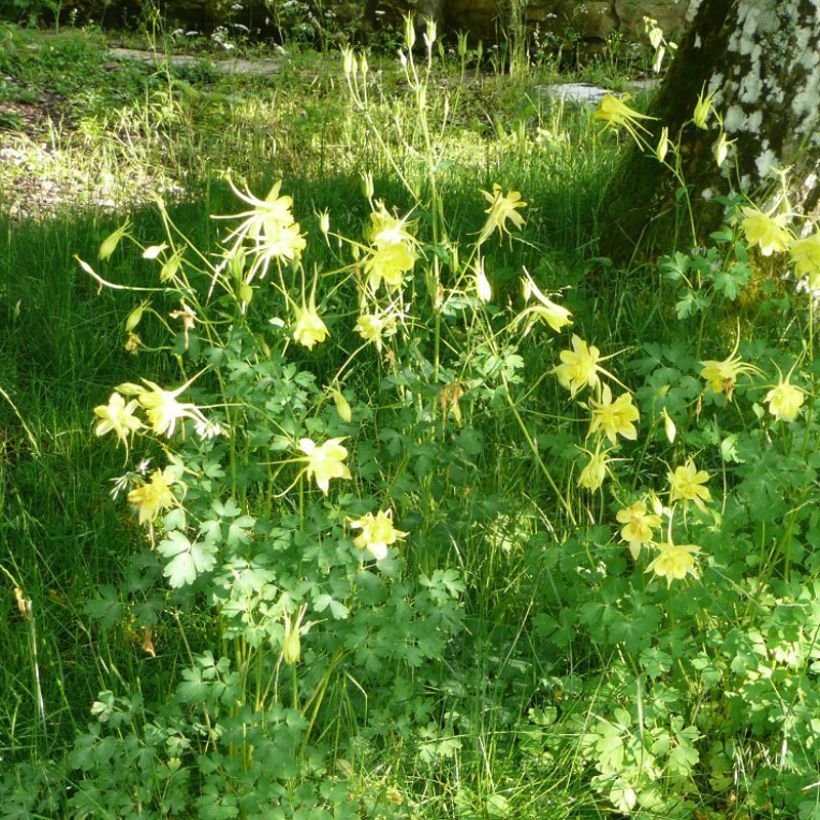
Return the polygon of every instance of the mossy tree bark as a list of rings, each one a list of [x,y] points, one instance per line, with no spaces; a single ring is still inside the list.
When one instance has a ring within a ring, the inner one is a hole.
[[[663,126],[668,126],[671,139],[683,128],[680,154],[701,241],[721,217],[722,211],[708,196],[729,192],[728,172],[758,202],[774,189],[778,169],[788,169],[789,201],[796,211],[808,215],[818,215],[820,152],[820,5],[814,0],[703,0],[648,113],[658,118],[649,125],[655,145]],[[667,168],[634,146],[626,152],[605,193],[599,213],[602,252],[620,261],[630,257],[639,241],[645,250],[676,236],[681,244],[693,242],[684,211],[675,207],[675,191],[679,186]],[[723,117],[726,136],[736,142],[723,169],[718,168],[712,152],[720,134],[715,117],[710,118],[708,131],[685,124],[690,118],[703,88],[714,96],[714,107]]]

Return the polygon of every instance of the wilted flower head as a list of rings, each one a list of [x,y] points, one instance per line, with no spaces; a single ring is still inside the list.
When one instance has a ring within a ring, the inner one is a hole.
[[[376,560],[381,560],[386,557],[389,546],[406,537],[408,533],[396,529],[393,524],[392,511],[386,511],[378,511],[376,515],[368,513],[361,518],[351,522],[351,527],[361,530],[361,534],[354,539],[354,544],[360,549],[367,549]]]
[[[359,316],[354,329],[365,341],[374,343],[379,352],[382,347],[384,337],[395,335],[397,328],[397,316],[394,312],[385,314],[363,314]]]

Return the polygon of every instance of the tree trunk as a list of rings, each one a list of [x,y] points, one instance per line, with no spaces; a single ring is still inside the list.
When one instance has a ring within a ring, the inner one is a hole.
[[[796,212],[817,216],[820,191],[817,172],[820,165],[820,8],[816,0],[703,0],[648,113],[659,119],[648,123],[656,145],[662,126],[667,126],[672,140],[691,116],[702,89],[713,95],[714,108],[723,118],[726,135],[737,143],[720,170],[712,154],[721,129],[713,113],[705,131],[690,124],[683,128],[681,146],[684,177],[689,188],[700,240],[712,230],[723,213],[710,196],[730,192],[728,174],[733,174],[734,184],[760,202],[778,181],[777,170],[788,168],[789,201]],[[645,249],[678,235],[681,241],[691,241],[691,234],[678,231],[682,211],[675,207],[674,191],[678,186],[670,172],[654,158],[633,147],[628,150],[608,186],[599,213],[602,253],[621,261],[633,253],[639,239]]]

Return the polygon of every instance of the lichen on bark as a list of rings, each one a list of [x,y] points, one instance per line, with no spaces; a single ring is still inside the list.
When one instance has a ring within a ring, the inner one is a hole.
[[[708,131],[688,126],[683,131],[682,154],[691,197],[704,237],[720,217],[719,209],[704,198],[703,193],[728,193],[729,182],[724,175],[731,173],[749,194],[763,199],[779,173],[787,168],[791,207],[808,216],[817,215],[820,192],[816,173],[820,159],[820,1],[811,0],[703,0],[649,112],[656,117],[655,133],[665,124],[674,135],[691,116],[698,95],[704,88],[712,94],[729,139],[735,140],[733,161],[718,169],[711,152],[720,134],[714,118]],[[674,182],[657,161],[632,148],[627,154],[609,185],[599,213],[603,251],[622,258],[633,250],[635,243],[648,228],[654,240],[674,232]]]

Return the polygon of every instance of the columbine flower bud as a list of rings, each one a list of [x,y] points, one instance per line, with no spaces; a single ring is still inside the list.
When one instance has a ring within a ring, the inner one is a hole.
[[[282,657],[286,664],[293,665],[299,662],[301,657],[301,624],[307,609],[307,605],[302,605],[299,610],[294,620],[291,620],[289,612],[285,609],[284,614],[284,634],[282,646]]]
[[[699,97],[694,110],[692,120],[695,126],[706,131],[708,121],[712,108],[712,95],[704,95],[703,90]]]
[[[350,404],[340,390],[337,388],[334,389],[332,394],[337,412],[342,420],[348,423],[352,420],[352,410]]]
[[[727,139],[725,132],[721,132],[718,140],[714,147],[714,156],[718,167],[721,167],[726,159],[728,154],[728,150],[732,142]]]
[[[486,276],[484,269],[484,264],[483,259],[479,259],[475,265],[475,280],[476,290],[478,297],[482,302],[487,303],[491,301],[492,297],[492,289],[489,281]]]
[[[349,47],[344,47],[342,50],[343,70],[346,77],[348,77],[354,72],[355,58],[353,49]]]
[[[663,127],[661,133],[659,141],[655,151],[655,155],[659,162],[664,162],[664,161],[669,149],[669,141],[668,136],[669,134],[668,127]]]
[[[430,52],[437,38],[437,25],[435,20],[431,18],[427,18],[426,23],[426,30],[424,35],[424,39],[428,52]]]
[[[374,185],[372,173],[368,171],[362,174],[362,189],[365,196],[369,201],[374,197]]]
[[[416,40],[416,34],[413,16],[408,14],[405,18],[405,43],[408,49],[412,49],[414,47]]]

